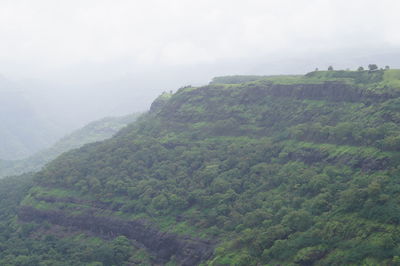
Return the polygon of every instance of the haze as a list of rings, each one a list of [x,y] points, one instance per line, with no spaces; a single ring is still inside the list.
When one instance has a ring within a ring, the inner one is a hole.
[[[145,1],[109,0],[61,1],[41,0],[32,1],[12,0],[1,0],[0,8],[0,73],[3,77],[2,91],[18,91],[40,114],[58,127],[59,136],[91,121],[107,116],[120,115],[147,110],[155,97],[165,90],[175,90],[181,86],[205,84],[214,76],[240,74],[275,74],[304,73],[318,68],[325,69],[329,65],[339,68],[354,68],[371,63],[398,67],[400,39],[398,32],[398,13],[400,2],[392,0],[374,1],[311,0],[285,1],[227,1],[149,0]]]

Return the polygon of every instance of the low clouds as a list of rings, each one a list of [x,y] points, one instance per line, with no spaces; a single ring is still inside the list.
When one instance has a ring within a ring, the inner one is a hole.
[[[56,0],[0,0],[0,75],[5,77],[0,82],[0,99],[5,97],[4,92],[17,90],[34,106],[36,111],[55,123],[66,132],[99,118],[146,110],[157,95],[166,90],[173,90],[188,84],[196,85],[205,84],[214,76],[240,74],[302,74],[317,68],[323,69],[332,64],[335,68],[354,68],[371,63],[400,67],[400,42],[397,13],[400,8],[400,2],[393,0],[374,1],[370,0],[198,0]]]
[[[105,63],[125,58],[142,65],[183,65],[201,63],[211,63],[221,60],[247,59],[272,56],[277,57],[291,55],[295,56],[307,52],[326,52],[359,47],[375,49],[387,46],[396,47],[400,45],[400,38],[397,32],[398,24],[396,11],[400,10],[400,2],[385,0],[381,1],[361,0],[345,1],[340,0],[260,1],[227,1],[149,0],[145,1],[111,0],[60,1],[44,0],[28,1],[14,0],[0,2],[0,72],[16,71],[17,67],[10,68],[6,65],[19,65],[21,71],[43,73],[83,63]]]

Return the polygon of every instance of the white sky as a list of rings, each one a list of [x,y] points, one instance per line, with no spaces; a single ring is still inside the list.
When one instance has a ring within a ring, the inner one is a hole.
[[[330,53],[340,50],[359,49],[365,51],[374,51],[388,47],[396,48],[400,46],[399,21],[400,1],[396,0],[248,0],[141,0],[0,0],[0,73],[11,75],[18,71],[23,75],[43,75],[52,71],[60,70],[82,64],[104,64],[120,60],[128,60],[134,64],[146,67],[157,66],[181,66],[197,64],[211,64],[225,60],[249,60],[262,57],[296,56],[309,53]]]

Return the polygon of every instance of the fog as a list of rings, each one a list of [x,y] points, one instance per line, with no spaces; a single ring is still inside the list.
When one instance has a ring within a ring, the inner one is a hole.
[[[400,39],[397,13],[400,8],[400,2],[388,0],[375,1],[367,0],[301,0],[295,1],[281,0],[271,1],[265,0],[231,1],[151,0],[143,1],[113,0],[55,0],[1,0],[0,5],[0,96],[11,90],[17,92],[40,117],[50,122],[58,137],[91,121],[107,116],[112,116],[147,110],[155,97],[164,91],[175,90],[181,86],[206,84],[213,76],[240,74],[303,74],[316,68],[325,69],[331,64],[336,68],[354,68],[372,63],[382,66],[400,67]]]

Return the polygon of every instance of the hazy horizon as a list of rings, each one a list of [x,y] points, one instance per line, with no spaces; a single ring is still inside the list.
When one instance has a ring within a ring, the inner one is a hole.
[[[336,69],[352,69],[374,63],[382,67],[389,64],[392,68],[400,68],[400,39],[397,33],[397,11],[400,7],[400,2],[385,0],[378,3],[371,1],[331,1],[327,0],[301,1],[189,1],[176,0],[167,2],[159,0],[143,1],[93,1],[59,1],[41,0],[35,1],[0,1],[0,74],[3,84],[0,88],[16,91],[32,105],[34,110],[65,133],[105,116],[116,116],[147,110],[154,98],[164,91],[175,90],[181,86],[207,84],[214,76],[244,74],[268,75],[285,74],[304,74],[317,68],[325,69],[331,64]]]

